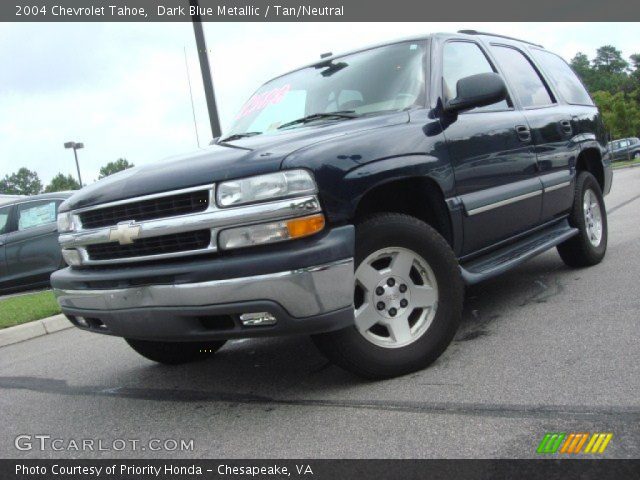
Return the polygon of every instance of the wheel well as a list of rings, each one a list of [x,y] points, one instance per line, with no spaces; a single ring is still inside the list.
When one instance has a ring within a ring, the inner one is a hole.
[[[367,192],[360,200],[356,208],[355,217],[356,222],[374,213],[389,212],[408,214],[422,220],[437,230],[452,247],[453,245],[453,237],[450,217],[442,192],[436,182],[427,178],[410,178],[391,182],[375,187]]]
[[[590,173],[595,177],[603,192],[605,187],[604,170],[600,153],[596,148],[587,148],[581,152],[578,156],[576,164],[576,169],[578,172],[582,171],[586,171]]]

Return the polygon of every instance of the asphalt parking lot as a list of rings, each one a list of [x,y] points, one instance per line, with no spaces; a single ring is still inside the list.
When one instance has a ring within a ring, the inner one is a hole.
[[[554,249],[511,272],[468,290],[463,324],[454,343],[431,368],[405,377],[379,382],[365,382],[327,363],[306,337],[229,342],[214,358],[203,363],[174,367],[157,366],[134,353],[121,339],[95,335],[71,329],[0,349],[0,409],[3,427],[0,439],[0,458],[147,457],[324,458],[536,457],[535,449],[546,432],[613,432],[605,457],[640,457],[640,194],[640,168],[615,171],[613,191],[606,199],[609,216],[609,250],[602,265],[575,271],[564,266]],[[192,451],[153,452],[149,450],[99,451],[18,451],[14,446],[15,436],[44,434],[63,439],[103,439],[108,446],[115,439],[194,439]]]

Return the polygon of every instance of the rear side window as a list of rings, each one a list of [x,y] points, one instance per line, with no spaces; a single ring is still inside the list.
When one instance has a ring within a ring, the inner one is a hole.
[[[594,105],[588,93],[574,72],[564,60],[555,54],[542,50],[532,49],[532,54],[542,67],[566,102],[570,104],[583,105]]]
[[[18,230],[20,231],[36,227],[55,222],[56,220],[56,209],[58,201],[53,200],[48,201],[40,201],[27,203],[18,205]]]
[[[550,94],[543,81],[533,66],[523,53],[513,48],[493,45],[492,50],[500,66],[516,90],[516,94],[525,108],[547,106],[554,103]]]
[[[446,101],[457,97],[457,83],[460,79],[477,74],[496,72],[483,52],[477,44],[469,42],[454,41],[446,43],[443,49],[443,93]],[[509,108],[507,101],[503,100],[502,101],[492,105],[476,109],[473,111],[488,110],[501,110]]]

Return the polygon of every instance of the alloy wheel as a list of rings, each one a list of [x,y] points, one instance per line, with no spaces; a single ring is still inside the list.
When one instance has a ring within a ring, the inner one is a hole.
[[[428,330],[436,313],[438,301],[438,287],[434,272],[424,258],[411,250],[400,247],[391,247],[378,250],[364,259],[355,271],[356,280],[354,296],[356,329],[370,342],[381,347],[390,348],[404,347],[416,341]]]
[[[602,239],[603,228],[601,208],[597,196],[591,189],[587,189],[584,194],[583,203],[583,207],[585,222],[586,233],[590,242],[594,247],[598,247]]]

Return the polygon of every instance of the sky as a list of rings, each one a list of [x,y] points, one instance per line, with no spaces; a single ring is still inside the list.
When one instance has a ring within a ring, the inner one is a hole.
[[[121,157],[139,165],[198,148],[196,129],[201,147],[207,146],[211,138],[203,87],[191,23],[4,23],[0,29],[0,57],[3,67],[0,71],[0,178],[24,166],[37,172],[45,186],[57,172],[77,176],[72,150],[64,150],[63,143],[69,141],[84,142],[85,148],[79,154],[83,184],[97,180],[100,167]],[[570,60],[579,50],[592,58],[600,45],[611,44],[620,49],[625,57],[640,51],[639,23],[251,23],[205,23],[204,28],[221,122],[224,131],[242,105],[261,84],[277,75],[314,61],[324,52],[338,53],[368,45],[417,34],[474,29],[518,37],[540,44]],[[195,126],[188,85],[187,66],[189,70],[195,109]]]

